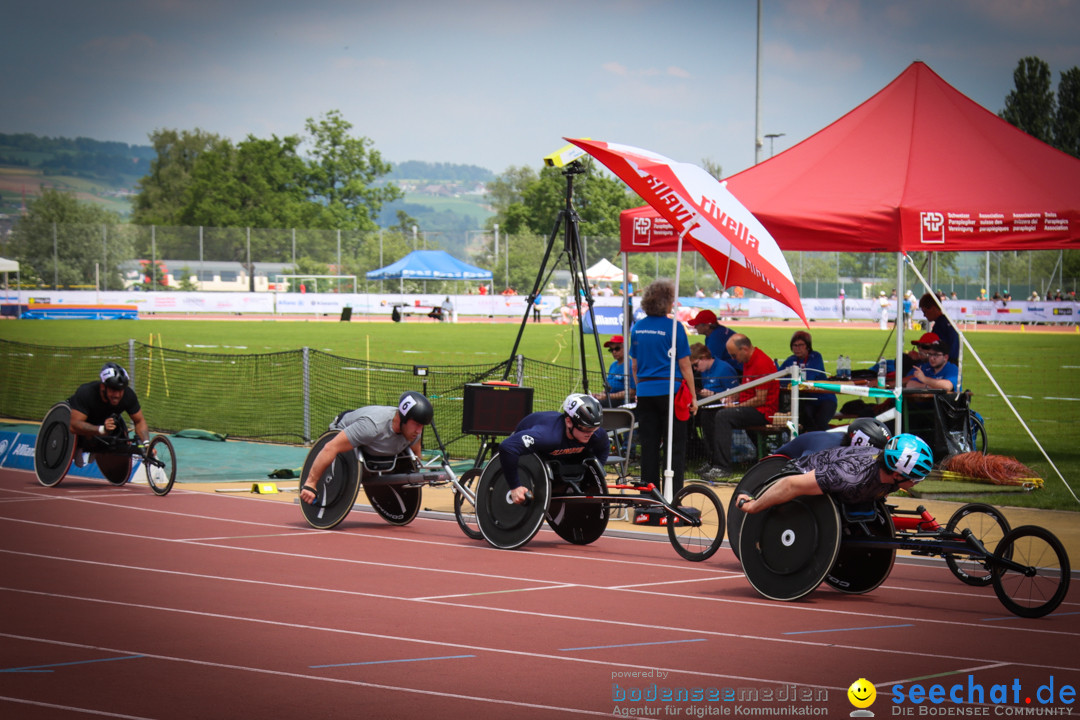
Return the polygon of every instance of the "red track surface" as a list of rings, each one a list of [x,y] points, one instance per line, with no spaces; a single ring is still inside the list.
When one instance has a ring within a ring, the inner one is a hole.
[[[557,718],[634,710],[652,717],[737,716],[794,707],[819,716],[848,716],[847,686],[862,676],[877,685],[876,717],[895,715],[893,684],[984,685],[988,716],[1002,715],[989,696],[993,684],[1018,686],[1020,710],[1041,709],[1036,692],[1040,685],[1080,687],[1080,600],[1075,590],[1056,613],[1036,621],[1009,616],[989,588],[970,588],[956,581],[944,567],[898,563],[883,587],[865,596],[846,596],[822,587],[800,603],[770,602],[755,594],[727,548],[705,563],[683,562],[667,543],[606,537],[587,547],[571,546],[545,530],[522,551],[500,551],[467,539],[453,522],[421,518],[405,528],[390,527],[373,514],[355,511],[333,532],[310,530],[294,504],[177,489],[162,499],[143,488],[67,479],[56,488],[42,488],[31,473],[4,471],[0,481],[0,718],[191,718]],[[735,701],[617,702],[618,692],[648,694],[657,688],[731,688]],[[806,694],[825,700],[785,699]]]

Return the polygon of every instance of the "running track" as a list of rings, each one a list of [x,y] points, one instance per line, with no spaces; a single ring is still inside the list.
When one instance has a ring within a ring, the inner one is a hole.
[[[1039,707],[1035,689],[1044,684],[1080,686],[1080,603],[1074,582],[1067,602],[1047,619],[1025,620],[1007,614],[990,589],[968,588],[941,566],[898,563],[883,587],[865,596],[845,596],[823,587],[799,603],[764,601],[750,588],[726,546],[704,564],[682,561],[667,542],[606,537],[587,547],[570,546],[545,530],[522,551],[500,551],[467,539],[453,522],[422,518],[396,529],[370,513],[355,511],[334,531],[310,530],[294,504],[176,489],[163,499],[143,488],[69,479],[51,490],[40,486],[31,472],[3,471],[0,483],[0,717],[21,719],[106,717],[190,720],[197,718],[551,718],[609,715],[626,708],[659,717],[695,717],[797,707],[836,717],[848,715],[847,687],[862,676],[877,686],[876,717],[892,716],[894,683],[983,685],[988,695],[993,684],[1021,685],[1020,710]],[[618,702],[618,692],[647,693],[657,688],[727,688],[758,701]],[[990,706],[990,717],[1010,708]],[[787,702],[791,694],[814,698]]]

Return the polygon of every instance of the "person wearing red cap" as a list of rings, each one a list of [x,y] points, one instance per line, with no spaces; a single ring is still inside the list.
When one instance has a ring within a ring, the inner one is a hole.
[[[633,401],[634,379],[624,362],[625,352],[624,339],[622,335],[614,335],[611,339],[604,343],[604,347],[612,354],[613,360],[608,369],[606,380],[607,392],[598,393],[594,395],[603,407],[614,408],[627,403]],[[629,391],[627,387],[627,378],[629,374]]]
[[[714,358],[724,361],[733,367],[736,371],[741,373],[742,367],[727,350],[727,342],[734,333],[734,331],[720,324],[715,314],[710,310],[705,309],[697,313],[688,323],[697,334],[705,336],[705,344]]]
[[[931,345],[936,345],[941,343],[940,338],[934,333],[925,333],[919,338],[912,341],[913,349],[908,353],[908,357],[912,360],[914,364],[920,364],[926,362],[925,348]],[[904,368],[906,374],[909,368]]]

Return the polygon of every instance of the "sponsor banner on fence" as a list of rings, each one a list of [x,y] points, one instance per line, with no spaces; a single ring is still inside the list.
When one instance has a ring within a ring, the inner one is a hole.
[[[458,316],[523,317],[528,297],[521,295],[475,295],[332,293],[294,293],[79,291],[34,290],[17,293],[7,292],[0,296],[0,302],[7,304],[134,305],[141,314],[166,313],[214,313],[298,315],[339,315],[345,307],[351,308],[354,315],[390,315],[396,305],[408,315],[427,314],[432,308],[441,306],[448,297]],[[946,314],[958,321],[990,323],[1077,323],[1080,302],[1054,302],[945,300]],[[736,319],[747,318],[796,319],[796,314],[778,301],[767,299],[683,297],[679,299],[683,310],[710,309],[719,317]],[[881,310],[877,299],[803,298],[802,303],[809,320],[878,320]],[[541,295],[538,304],[543,317],[574,317],[573,297],[552,293]],[[594,309],[606,308],[600,330],[610,323],[611,312],[621,312],[622,297],[594,297]],[[897,303],[892,299],[887,309],[889,321],[896,319]],[[922,313],[915,306],[912,319],[924,320]]]
[[[22,470],[34,472],[34,452],[37,436],[33,433],[6,431],[0,431],[0,468]],[[73,477],[105,480],[98,468],[96,464],[92,463],[80,468],[73,463],[64,477]],[[132,477],[138,477],[138,472],[142,462],[136,458],[133,463]]]

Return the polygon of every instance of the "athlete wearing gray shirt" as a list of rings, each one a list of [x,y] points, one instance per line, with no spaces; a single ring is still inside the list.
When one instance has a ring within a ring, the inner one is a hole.
[[[367,406],[340,415],[331,425],[331,429],[342,428],[341,432],[324,445],[313,461],[300,495],[301,501],[310,504],[316,499],[317,482],[338,454],[350,452],[357,448],[376,456],[395,457],[411,447],[414,454],[419,458],[421,451],[421,437],[424,426],[430,423],[433,417],[433,409],[429,400],[421,393],[410,391],[402,395],[396,408],[387,406]]]

